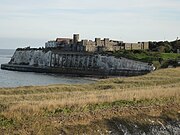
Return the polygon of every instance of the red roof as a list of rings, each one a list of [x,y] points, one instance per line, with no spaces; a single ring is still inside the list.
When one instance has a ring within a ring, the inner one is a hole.
[[[73,40],[69,38],[58,38],[57,37],[56,42],[60,42],[69,40]]]

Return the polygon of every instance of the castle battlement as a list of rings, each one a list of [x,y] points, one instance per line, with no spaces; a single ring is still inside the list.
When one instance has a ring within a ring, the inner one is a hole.
[[[123,43],[123,41],[119,41],[111,40],[108,38],[100,39],[102,38],[95,38],[95,40],[94,41],[90,40],[84,39],[80,41],[79,38],[79,34],[74,34],[72,39],[70,38],[58,38],[55,40],[49,41],[45,43],[45,47],[48,48],[59,48],[64,51],[68,51],[83,52],[97,52],[110,51],[127,50],[148,50],[149,48],[149,43],[147,42],[129,43]]]

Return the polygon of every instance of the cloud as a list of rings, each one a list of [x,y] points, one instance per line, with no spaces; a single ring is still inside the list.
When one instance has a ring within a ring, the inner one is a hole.
[[[69,14],[88,14],[86,15],[92,14],[96,15],[97,14],[123,14],[121,13],[128,14],[126,13],[144,15],[145,13],[148,17],[149,13],[151,15],[159,14],[162,15],[163,13],[168,15],[172,15],[176,14],[176,17],[180,11],[179,7],[180,3],[180,1],[176,0],[137,0],[125,0],[127,1],[119,0],[90,0],[92,1],[86,0],[44,0],[46,1],[40,0],[31,0],[27,1],[21,0],[12,0],[14,1],[8,0],[0,0],[1,3],[0,8],[0,15],[3,16],[13,16],[17,17],[18,15],[21,16],[33,16],[48,15]]]
[[[0,30],[0,37],[4,37],[35,38],[54,38],[58,36],[71,36],[72,33],[76,32],[81,34],[83,38],[90,38],[92,39],[97,36],[102,37],[107,37],[129,41],[149,40],[153,40],[164,39],[164,37],[168,37],[170,39],[177,37],[179,33],[178,33],[177,29],[180,29],[179,22],[180,24],[180,1],[178,0],[109,0],[30,0],[26,1],[22,0],[0,0],[0,23],[1,21]]]

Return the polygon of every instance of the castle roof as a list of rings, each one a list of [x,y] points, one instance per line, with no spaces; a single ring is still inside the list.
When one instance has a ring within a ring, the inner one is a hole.
[[[69,40],[73,40],[70,38],[58,38],[57,37],[56,42],[60,42]]]

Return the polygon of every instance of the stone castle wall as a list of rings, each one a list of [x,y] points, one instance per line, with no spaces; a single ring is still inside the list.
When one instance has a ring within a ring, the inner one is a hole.
[[[121,41],[109,40],[109,38],[105,38],[102,40],[99,38],[95,38],[95,41],[89,40],[83,40],[79,41],[79,34],[74,34],[73,37],[73,39],[65,38],[57,38],[56,40],[52,41],[48,41],[45,45],[46,48],[54,48],[56,47],[61,48],[62,52],[63,50],[66,51],[83,52],[95,52],[110,51],[127,50],[148,50],[149,48],[149,43],[147,42],[129,43],[123,43],[123,41]]]

